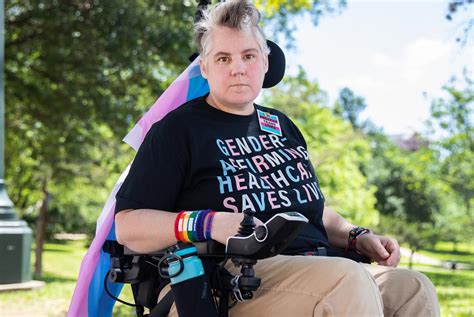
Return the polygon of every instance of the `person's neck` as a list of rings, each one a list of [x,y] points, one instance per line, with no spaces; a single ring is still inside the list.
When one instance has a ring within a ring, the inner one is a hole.
[[[224,112],[225,112],[238,115],[249,115],[253,113],[254,112],[254,108],[253,103],[251,103],[244,105],[225,105],[219,102],[209,94],[206,98],[206,102],[213,107]]]

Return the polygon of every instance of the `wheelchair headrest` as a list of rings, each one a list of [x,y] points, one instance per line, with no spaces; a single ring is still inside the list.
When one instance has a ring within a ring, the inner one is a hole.
[[[286,61],[285,56],[281,48],[275,43],[267,39],[267,44],[270,49],[270,53],[268,57],[269,61],[269,67],[268,71],[265,76],[263,84],[263,88],[270,88],[278,84],[283,78],[285,73]]]

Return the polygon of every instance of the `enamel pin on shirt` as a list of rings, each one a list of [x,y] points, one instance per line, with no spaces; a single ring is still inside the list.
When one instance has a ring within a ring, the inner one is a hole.
[[[262,131],[274,134],[282,137],[282,133],[281,128],[279,123],[279,119],[277,115],[273,115],[267,112],[262,111],[257,109],[257,112],[260,128]]]

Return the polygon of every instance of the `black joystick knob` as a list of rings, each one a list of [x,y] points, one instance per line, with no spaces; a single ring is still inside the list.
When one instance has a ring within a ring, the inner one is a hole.
[[[248,236],[254,232],[254,229],[256,225],[253,218],[254,212],[252,211],[245,211],[244,213],[244,217],[240,224],[240,227],[238,231],[238,236]]]

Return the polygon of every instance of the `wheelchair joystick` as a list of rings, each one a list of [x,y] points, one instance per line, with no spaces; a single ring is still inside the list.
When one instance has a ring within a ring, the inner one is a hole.
[[[240,224],[240,227],[238,231],[238,236],[247,236],[253,233],[256,225],[253,217],[255,212],[250,210],[246,211],[244,211],[244,217]]]
[[[234,299],[241,302],[253,298],[253,291],[257,290],[261,283],[261,279],[255,276],[255,271],[253,267],[257,262],[257,260],[243,257],[234,257],[231,259],[235,266],[241,267],[241,275],[237,275],[231,280],[232,292]],[[254,219],[254,211],[249,210],[244,212],[244,217],[240,224],[240,227],[236,236],[241,237],[246,237],[252,235],[255,231],[256,225]]]

